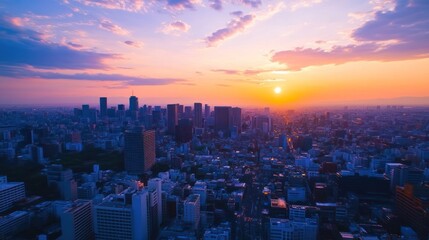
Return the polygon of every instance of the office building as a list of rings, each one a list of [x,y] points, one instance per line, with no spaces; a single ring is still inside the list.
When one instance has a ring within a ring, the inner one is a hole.
[[[210,117],[210,112],[211,114],[210,107],[208,104],[205,104],[204,109],[204,118],[206,119]]]
[[[178,104],[168,104],[167,107],[167,133],[174,136],[175,134],[176,127],[178,123]]]
[[[200,196],[197,194],[190,194],[184,203],[184,221],[189,224],[190,224],[196,229],[198,228],[200,219]]]
[[[72,205],[61,214],[61,221],[62,239],[67,240],[84,240],[93,238],[93,232],[92,209],[92,205],[91,201],[87,200],[76,200]]]
[[[235,107],[231,109],[232,119],[232,127],[235,127],[238,131],[238,133],[241,133],[242,129],[241,116],[241,108]]]
[[[232,125],[232,112],[231,107],[223,106],[215,106],[214,112],[215,116],[215,125],[214,127],[216,132],[220,132],[222,133],[224,137],[229,137]]]
[[[139,104],[138,99],[136,96],[130,96],[129,101],[129,108],[130,112],[137,112],[139,108]]]
[[[155,163],[155,131],[151,130],[145,131],[141,128],[135,128],[137,129],[129,130],[125,131],[124,138],[124,154],[125,170],[130,174],[142,174],[146,171],[150,169]]]
[[[107,97],[100,97],[100,116],[101,118],[105,118],[107,115]]]
[[[159,178],[153,178],[148,181],[148,189],[151,191],[156,191],[156,199],[154,199],[154,202],[156,202],[157,209],[156,210],[158,226],[160,226],[163,220],[163,215],[162,192],[162,180]]]
[[[192,139],[192,137],[193,123],[191,119],[181,119],[178,122],[178,126],[177,124],[175,134],[176,138],[176,141],[179,143],[186,143],[191,141]]]
[[[17,211],[13,212],[8,215],[0,217],[0,239],[14,239],[13,236],[17,233],[23,230],[27,229],[30,224],[30,216],[29,212],[25,211]]]
[[[195,129],[196,128],[201,128],[203,125],[203,119],[202,104],[200,103],[194,103],[194,116],[193,121]]]
[[[420,239],[427,239],[429,236],[429,211],[428,213],[429,205],[429,186],[414,186],[411,184],[405,184],[405,187],[396,186],[396,194],[395,203],[398,214],[404,222],[408,224],[418,235]]]
[[[47,173],[46,171],[47,176],[48,184],[56,187],[60,194],[61,199],[66,200],[77,200],[77,184],[73,177],[73,173],[71,169],[64,169],[62,165],[54,164],[47,167]]]
[[[1,213],[8,210],[12,208],[14,203],[21,200],[25,199],[25,187],[23,182],[8,182],[6,176],[0,176],[0,213]]]
[[[317,218],[306,218],[305,221],[295,221],[288,219],[274,218],[270,218],[270,223],[269,227],[270,239],[273,240],[316,240],[318,232],[318,222]]]
[[[200,204],[201,206],[205,206],[206,205],[207,197],[207,185],[206,183],[201,181],[197,181],[194,185],[192,189],[192,191],[194,194],[198,194],[200,197]]]

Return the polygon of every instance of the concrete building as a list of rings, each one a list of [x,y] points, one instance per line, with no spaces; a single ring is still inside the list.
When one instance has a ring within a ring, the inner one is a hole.
[[[135,129],[126,131],[124,137],[125,144],[124,149],[124,154],[125,170],[130,174],[142,174],[146,171],[150,169],[155,163],[155,131],[151,130],[145,131],[141,128],[137,128]]]
[[[72,204],[70,208],[66,209],[61,215],[61,225],[62,235],[61,239],[66,240],[84,240],[93,238],[92,210],[92,205],[91,201],[85,200],[77,200]]]
[[[184,203],[184,221],[187,223],[192,224],[195,229],[198,228],[200,219],[200,195],[196,194],[190,194]]]
[[[0,213],[1,213],[7,210],[11,209],[14,203],[20,200],[25,199],[25,187],[23,182],[8,182],[6,176],[1,176],[0,179]]]

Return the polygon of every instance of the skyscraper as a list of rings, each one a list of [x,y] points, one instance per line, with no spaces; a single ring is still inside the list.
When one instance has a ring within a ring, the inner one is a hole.
[[[181,119],[178,121],[178,125],[176,127],[175,135],[176,137],[176,141],[180,143],[186,143],[191,141],[192,139],[192,131],[193,127],[192,120],[188,119]]]
[[[168,104],[167,107],[167,128],[168,134],[173,135],[175,135],[175,130],[176,126],[178,123],[178,104]]]
[[[194,103],[194,121],[193,121],[195,129],[196,128],[201,128],[202,126],[202,104],[200,103]]]
[[[223,132],[223,136],[227,137],[230,136],[230,132],[232,125],[232,108],[228,106],[215,106],[214,113],[215,111],[215,129],[218,133],[219,131]]]
[[[103,118],[107,116],[107,97],[100,97],[100,117]]]
[[[235,107],[233,108],[232,109],[232,125],[233,127],[237,127],[238,133],[241,133],[241,108]]]
[[[139,108],[138,98],[135,96],[131,96],[129,99],[129,110],[132,112],[134,112],[138,110]]]
[[[210,106],[207,104],[205,104],[204,111],[204,116],[206,120],[209,116],[210,118]]]
[[[0,176],[0,213],[9,209],[13,207],[13,203],[14,203],[21,200],[25,198],[25,187],[23,182],[8,182],[6,176]]]
[[[137,128],[133,130],[127,130],[124,135],[125,146],[124,147],[125,170],[130,174],[141,174],[150,169],[154,165],[155,161],[155,132],[152,130],[145,131],[141,128]]]

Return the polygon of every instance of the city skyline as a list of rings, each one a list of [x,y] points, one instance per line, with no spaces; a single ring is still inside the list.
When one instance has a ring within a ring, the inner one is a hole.
[[[201,1],[196,0],[156,1],[128,0],[86,0],[40,1],[36,4],[8,0],[0,3],[0,72],[1,104],[15,104],[68,105],[88,103],[95,107],[100,96],[107,96],[109,105],[126,104],[130,95],[138,96],[141,104],[166,104],[179,102],[186,105],[201,102],[211,105],[233,105],[247,107],[269,106],[273,108],[315,105],[368,104],[427,105],[429,88],[427,83],[429,56],[429,22],[425,16],[429,9],[429,4],[423,0],[359,1],[308,0],[304,1],[219,0]]]

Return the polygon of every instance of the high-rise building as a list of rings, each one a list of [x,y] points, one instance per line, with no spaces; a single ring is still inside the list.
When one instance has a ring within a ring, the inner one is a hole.
[[[200,204],[201,206],[205,206],[206,205],[207,193],[207,185],[206,183],[201,181],[197,181],[194,185],[192,189],[192,191],[194,194],[198,194],[200,197]]]
[[[412,228],[418,235],[420,239],[428,239],[429,235],[429,216],[428,212],[429,206],[429,187],[425,186],[414,186],[411,184],[405,184],[404,188],[397,185],[396,190],[395,203],[398,214],[404,222]]]
[[[206,119],[210,117],[210,106],[207,104],[205,104],[204,111],[204,118]]]
[[[76,200],[72,205],[61,214],[61,221],[62,239],[69,240],[84,240],[93,238],[93,232],[92,209],[92,202],[88,200]]]
[[[25,199],[25,187],[23,182],[8,182],[6,176],[0,176],[0,213],[1,213],[12,208],[13,204],[18,201]]]
[[[145,131],[141,128],[137,128],[133,130],[129,130],[125,131],[124,138],[125,144],[124,148],[125,170],[130,174],[142,174],[153,166],[155,162],[155,131],[151,130]]]
[[[232,125],[232,108],[228,106],[215,106],[214,110],[215,114],[215,129],[217,132],[221,131],[225,137],[229,137]]]
[[[138,111],[139,107],[138,98],[135,96],[131,96],[129,99],[129,109],[131,112],[135,112]]]
[[[193,125],[192,120],[188,119],[180,119],[178,122],[178,126],[177,124],[175,133],[176,138],[176,141],[180,143],[186,143],[191,141],[192,139],[192,133]]]
[[[201,128],[202,126],[202,118],[203,120],[202,111],[202,104],[200,103],[194,103],[194,116],[193,123],[195,128]]]
[[[177,107],[177,113],[178,119],[181,119],[183,115],[184,111],[184,105],[178,104]]]
[[[184,221],[192,225],[194,228],[198,228],[199,223],[200,219],[200,196],[197,194],[190,194],[184,203]]]
[[[184,108],[184,112],[182,116],[182,119],[187,119],[192,118],[192,107],[190,106],[185,106]]]
[[[107,97],[100,97],[100,116],[101,118],[105,118],[107,115]]]
[[[156,197],[157,213],[157,218],[158,226],[160,226],[163,220],[162,201],[162,180],[159,178],[153,178],[148,181],[148,187],[150,191],[156,191]]]
[[[23,230],[27,229],[30,224],[31,216],[30,218],[30,213],[26,211],[15,211],[7,215],[0,217],[0,239],[13,239],[14,235]]]
[[[178,123],[178,104],[168,104],[167,107],[167,130],[168,134],[173,135],[175,135],[175,130]]]
[[[82,107],[82,117],[85,118],[90,118],[90,106],[87,104],[83,104]]]
[[[239,134],[242,130],[241,117],[241,108],[235,107],[231,109],[232,113],[232,126],[237,128]]]

